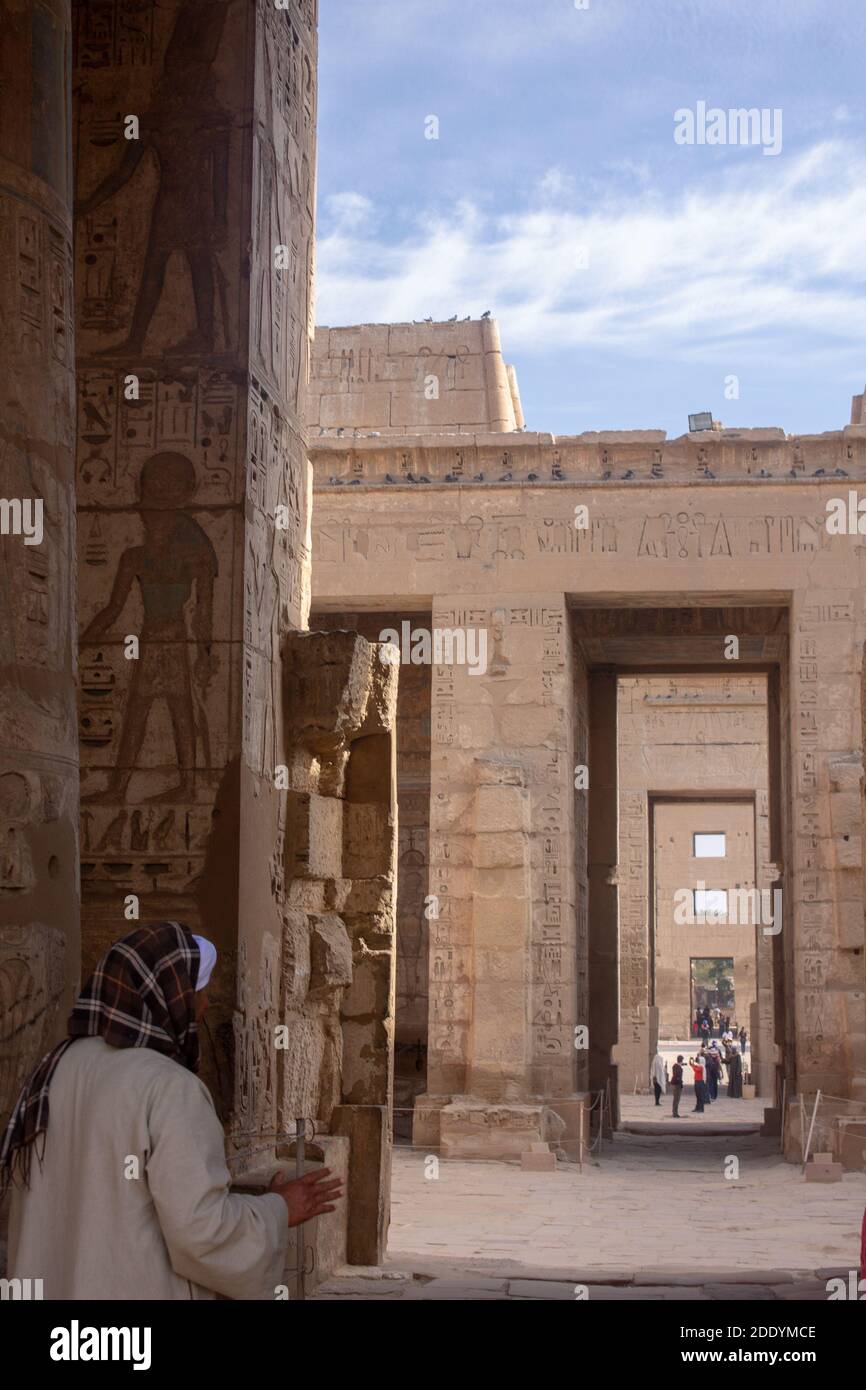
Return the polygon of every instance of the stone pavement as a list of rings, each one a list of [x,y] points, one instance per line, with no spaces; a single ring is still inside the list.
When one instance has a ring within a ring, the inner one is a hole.
[[[754,1280],[722,1274],[713,1282],[670,1271],[658,1271],[631,1278],[625,1271],[598,1272],[563,1269],[533,1272],[500,1270],[498,1274],[487,1266],[472,1267],[444,1262],[440,1267],[425,1266],[423,1272],[393,1265],[385,1269],[345,1267],[315,1291],[311,1301],[630,1301],[815,1302],[827,1299],[827,1280],[832,1277],[848,1278],[848,1267],[832,1267],[794,1275],[787,1271],[756,1271]]]
[[[752,1135],[657,1138],[619,1133],[582,1175],[575,1165],[563,1164],[552,1174],[526,1173],[517,1165],[503,1162],[440,1161],[438,1178],[425,1177],[427,1154],[406,1148],[395,1151],[388,1263],[383,1271],[346,1271],[319,1288],[316,1298],[459,1299],[575,1299],[575,1286],[586,1286],[590,1299],[825,1299],[827,1278],[858,1267],[860,1227],[866,1202],[866,1174],[847,1174],[839,1185],[805,1184],[799,1166],[782,1163],[775,1141]],[[731,1159],[739,1160],[739,1177],[725,1178]]]
[[[694,1112],[695,1097],[693,1086],[685,1087],[681,1099],[679,1121],[674,1121],[672,1115],[672,1097],[669,1093],[662,1096],[660,1106],[656,1107],[653,1095],[628,1095],[620,1098],[622,1129],[632,1132],[649,1132],[647,1126],[653,1126],[652,1132],[665,1132],[688,1133],[694,1131],[701,1134],[719,1130],[734,1130],[757,1131],[764,1121],[765,1099],[728,1099],[723,1087],[716,1101],[706,1107],[702,1114]]]
[[[694,1112],[694,1085],[684,1087],[680,1108],[680,1124],[672,1119],[672,1097],[670,1093],[663,1095],[657,1108],[652,1090],[645,1094],[622,1094],[620,1100],[622,1129],[636,1133],[687,1133],[693,1130],[706,1134],[713,1131],[758,1130],[763,1123],[765,1106],[769,1103],[765,1098],[745,1099],[727,1099],[726,1079],[720,1087],[717,1100],[706,1107],[702,1114]],[[697,1045],[695,1040],[659,1042],[659,1049],[670,1070],[678,1055],[684,1055],[686,1078],[692,1077],[687,1065],[689,1057],[694,1055]],[[747,1070],[750,1063],[750,1052],[747,1046],[744,1065]]]

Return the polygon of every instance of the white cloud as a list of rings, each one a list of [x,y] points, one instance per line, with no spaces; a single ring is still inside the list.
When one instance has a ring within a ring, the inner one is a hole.
[[[556,202],[570,199],[574,193],[575,181],[573,176],[557,166],[552,166],[546,170],[537,183],[537,192],[540,199],[545,202]]]
[[[617,193],[584,212],[543,201],[492,218],[465,199],[449,215],[416,215],[413,233],[389,244],[350,219],[319,241],[317,319],[329,324],[440,318],[492,310],[501,323],[508,350],[528,352],[592,344],[619,351],[694,358],[723,348],[754,358],[784,337],[796,343],[799,354],[821,350],[829,337],[863,352],[863,324],[866,317],[866,157],[861,147],[840,141],[817,145],[795,160],[752,162],[743,151],[717,175],[718,161],[702,163],[704,150],[681,150],[684,191],[668,198],[651,189]],[[579,247],[588,247],[588,268],[580,269]]]
[[[364,195],[351,191],[345,191],[330,195],[324,202],[329,221],[341,231],[357,231],[371,222],[374,209],[371,200]]]

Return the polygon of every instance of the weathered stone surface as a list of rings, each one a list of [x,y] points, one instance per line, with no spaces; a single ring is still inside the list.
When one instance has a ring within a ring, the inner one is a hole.
[[[497,325],[491,320],[454,324],[369,324],[351,328],[317,328],[306,407],[308,424],[319,434],[365,433],[386,436],[429,432],[464,433],[521,429],[523,422],[515,371],[503,362]],[[412,471],[407,454],[404,475]]]
[[[347,1136],[350,1146],[348,1196],[352,1220],[348,1234],[347,1257],[351,1264],[380,1264],[384,1256],[389,1219],[390,1189],[391,1122],[388,1105],[363,1105],[343,1104],[334,1111],[332,1122],[333,1133]]]
[[[866,480],[866,439],[859,424],[800,440],[775,429],[716,431],[669,440],[660,432],[600,432],[564,438],[514,433],[437,434],[419,412],[414,436],[315,440],[315,605],[333,613],[351,610],[350,593],[363,590],[366,604],[415,616],[432,602],[430,629],[487,634],[484,670],[453,660],[432,672],[429,890],[445,905],[429,929],[429,1012],[426,1095],[535,1102],[610,1084],[615,1114],[617,1073],[644,1088],[662,1006],[649,970],[647,801],[649,794],[742,793],[755,804],[752,870],[734,881],[782,894],[781,933],[741,931],[734,948],[738,1022],[748,1029],[759,1093],[779,1105],[782,1093],[866,1094],[866,998],[862,977],[862,667],[866,630],[859,602],[857,541],[825,527],[828,500]],[[616,674],[661,688],[666,667],[679,667],[643,738],[631,729],[640,781],[617,777]],[[330,330],[321,346],[322,373],[360,348],[364,329]],[[675,746],[692,748],[691,770],[665,747],[664,728],[676,726]],[[433,1136],[438,1102],[418,1115],[419,1133]],[[575,1027],[593,1020],[587,1050],[574,1048]],[[507,899],[501,942],[495,942],[498,903]],[[370,360],[391,349],[377,328]],[[584,764],[592,774],[583,795],[573,779]],[[715,707],[689,697],[714,685]],[[725,641],[738,639],[737,660],[727,660]],[[513,809],[525,795],[529,818]],[[766,746],[766,763],[750,755]]]
[[[74,348],[72,295],[71,134],[66,117],[70,96],[67,61],[71,37],[69,3],[47,0],[37,7],[18,1],[4,5],[0,38],[0,332],[0,759],[0,1128],[4,1127],[24,1076],[64,1031],[79,972],[78,773],[75,690],[77,628],[74,495]]]
[[[80,550],[85,968],[116,935],[131,894],[140,916],[180,918],[216,941],[221,962],[210,988],[215,1014],[206,1074],[228,1124],[233,1163],[239,1171],[305,1116],[322,1129],[348,1090],[390,1102],[396,816],[393,753],[397,677],[355,632],[306,634],[309,604],[311,478],[302,410],[310,359],[315,184],[316,12],[309,0],[233,4],[172,0],[142,7],[142,23],[120,41],[85,2],[76,4],[79,447],[78,492]],[[377,964],[374,1014],[341,1019],[343,996],[364,980],[372,956]],[[385,1158],[372,1173],[381,1254],[381,1213],[388,1209]],[[121,111],[136,112],[140,128],[127,140]]]

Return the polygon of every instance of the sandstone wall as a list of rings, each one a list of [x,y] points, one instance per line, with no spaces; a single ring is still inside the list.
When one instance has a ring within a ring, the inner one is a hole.
[[[756,929],[750,918],[715,925],[707,922],[685,923],[677,921],[678,892],[685,887],[691,892],[700,882],[709,890],[754,890],[756,877],[754,803],[717,801],[708,802],[666,803],[655,805],[653,859],[655,884],[654,901],[655,925],[654,993],[658,1015],[659,1038],[690,1039],[694,1008],[691,992],[691,962],[698,958],[731,958],[736,1005],[729,1011],[733,1023],[751,1030],[751,1006],[756,1003]],[[694,858],[693,834],[710,830],[726,836],[725,856],[718,859]]]
[[[754,809],[724,812],[742,833],[744,813],[753,827],[733,878],[740,883],[744,864],[751,854],[750,884],[769,889],[769,780],[766,678],[692,675],[663,677],[626,676],[620,680],[618,694],[620,869],[618,880],[620,924],[620,1083],[630,1091],[635,1081],[643,1088],[658,1037],[688,1037],[688,1032],[670,1032],[688,1021],[688,955],[735,954],[739,959],[738,986],[745,985],[740,1020],[751,1033],[751,1004],[756,1000],[756,951],[766,958],[769,942],[751,927],[714,930],[708,948],[692,939],[710,931],[704,926],[674,928],[672,891],[702,877],[709,887],[725,887],[733,870],[730,863],[716,865],[713,879],[711,861],[690,861],[690,818],[697,814],[695,802],[675,807],[652,798],[734,791],[753,796]],[[772,1036],[772,970],[765,961],[762,1002],[763,1031]],[[682,848],[661,853],[663,825],[682,840]],[[764,1094],[773,1095],[771,1070],[764,1076]],[[712,820],[713,804],[697,803]],[[668,639],[672,657],[676,652],[676,639]],[[679,1009],[668,990],[678,991]],[[650,1001],[656,1011],[651,1017],[645,1012]],[[650,924],[655,919],[654,953]],[[721,950],[730,934],[730,949]]]
[[[770,851],[786,905],[783,930],[772,968],[779,976],[777,1027],[789,1086],[855,1095],[866,1081],[862,867],[862,783],[863,549],[856,535],[831,535],[826,528],[826,501],[866,483],[866,428],[856,424],[820,437],[792,438],[778,430],[728,431],[667,441],[660,432],[611,433],[560,440],[548,436],[408,438],[397,446],[382,440],[322,440],[313,450],[317,484],[314,547],[315,602],[345,607],[349,574],[355,607],[390,610],[396,593],[408,607],[433,600],[433,623],[486,628],[492,657],[484,676],[434,670],[430,890],[451,896],[449,939],[431,939],[430,1075],[446,1094],[460,1093],[475,1072],[533,1094],[545,1069],[533,1059],[531,1038],[551,1028],[564,1052],[578,1011],[577,992],[569,979],[563,1008],[536,1007],[532,941],[542,942],[558,897],[563,905],[562,947],[568,970],[581,969],[574,887],[551,867],[578,863],[571,814],[563,810],[573,771],[572,732],[580,723],[563,618],[569,607],[683,615],[683,623],[646,635],[648,658],[665,669],[683,659],[685,619],[713,604],[723,624],[729,606],[758,615],[754,634],[744,633],[740,662],[763,662],[773,674],[777,813]],[[483,959],[487,876],[495,873],[509,905],[497,940]],[[693,658],[723,665],[722,631],[694,627]],[[499,1055],[481,1058],[492,1019],[486,962],[498,972]],[[620,649],[616,625],[585,654],[616,669]],[[502,803],[496,838],[482,808],[491,794]],[[434,990],[437,952],[450,952],[441,994]],[[397,461],[406,453],[411,474],[429,484],[400,482]],[[505,863],[486,859],[488,838]],[[545,804],[549,786],[558,789],[556,803]],[[575,525],[580,507],[587,507],[586,525]],[[590,883],[605,867],[590,863]],[[515,962],[523,955],[522,987]]]
[[[515,370],[503,363],[498,327],[492,319],[457,323],[375,324],[336,328],[316,327],[305,415],[312,435],[365,435],[397,436],[438,431],[450,433],[507,432],[522,429],[523,419]],[[399,455],[394,459],[398,475],[410,471]]]
[[[64,1031],[79,972],[78,757],[75,710],[76,620],[74,476],[74,341],[72,311],[71,149],[66,112],[69,99],[70,13],[64,0],[5,0],[0,12],[0,236],[0,686],[0,1126],[4,1125],[25,1074]]]
[[[430,743],[431,667],[402,660],[399,664],[396,724],[397,795],[399,808],[399,836],[397,854],[394,1117],[395,1134],[408,1139],[411,1135],[411,1118],[415,1097],[426,1090],[427,1078],[429,942],[431,904],[429,898]],[[352,612],[338,614],[316,612],[310,620],[315,629],[356,631],[376,643],[387,630],[403,635],[403,623],[409,623],[409,634],[430,628],[430,614],[394,612],[372,614]]]

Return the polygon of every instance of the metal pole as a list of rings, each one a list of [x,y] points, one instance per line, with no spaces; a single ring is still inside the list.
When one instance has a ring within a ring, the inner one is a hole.
[[[579,1171],[583,1173],[583,1157],[584,1135],[584,1107],[582,1102],[579,1109],[579,1131],[578,1135],[579,1151]]]
[[[803,1164],[803,1170],[804,1172],[808,1160],[808,1156],[811,1145],[818,1107],[820,1100],[821,1092],[818,1088],[816,1095],[808,1136],[804,1153]]]
[[[296,1256],[297,1290],[296,1295],[299,1300],[305,1300],[305,1259],[304,1222],[296,1226]],[[296,1177],[301,1178],[304,1173],[306,1122],[305,1118],[296,1118]]]

